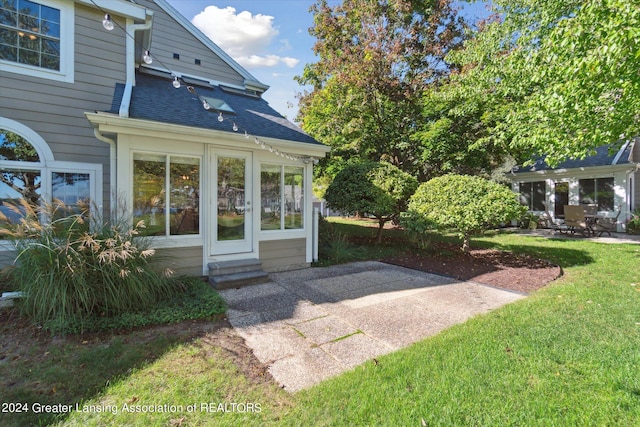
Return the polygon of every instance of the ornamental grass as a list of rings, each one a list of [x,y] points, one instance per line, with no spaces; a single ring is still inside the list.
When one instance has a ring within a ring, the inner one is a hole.
[[[35,207],[24,201],[11,206],[13,221],[3,215],[0,219],[2,236],[15,244],[16,256],[13,266],[8,270],[8,279],[14,288],[24,293],[19,305],[20,312],[40,324],[62,324],[81,321],[92,316],[111,316],[130,311],[142,309],[161,300],[167,299],[184,290],[179,281],[174,279],[170,270],[159,271],[151,261],[155,250],[149,248],[149,241],[139,237],[139,230],[145,227],[142,221],[133,225],[121,215],[114,215],[114,219],[106,219],[98,213],[98,209],[87,204],[68,206],[57,200],[52,203]]]

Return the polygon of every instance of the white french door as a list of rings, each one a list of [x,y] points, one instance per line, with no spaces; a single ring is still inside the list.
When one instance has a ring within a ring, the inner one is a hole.
[[[251,152],[214,150],[210,156],[210,163],[213,169],[212,178],[211,218],[212,224],[210,235],[210,255],[236,254],[249,252],[253,250],[252,241],[253,243],[252,216],[253,208],[251,204],[252,198],[251,186],[252,180],[252,159]]]

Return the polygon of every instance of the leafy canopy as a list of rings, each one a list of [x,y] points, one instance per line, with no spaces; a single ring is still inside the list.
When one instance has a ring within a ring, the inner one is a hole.
[[[351,163],[341,170],[326,190],[325,199],[331,208],[350,214],[370,215],[375,217],[379,224],[377,239],[381,242],[382,230],[385,223],[396,218],[406,209],[408,200],[417,188],[418,183],[415,178],[389,163],[385,162],[364,162],[360,163]]]
[[[522,216],[526,210],[518,201],[515,193],[505,186],[477,176],[459,175],[450,174],[432,179],[420,185],[409,201],[407,213],[402,222],[413,232],[422,233],[431,228],[456,230],[464,240],[463,249],[466,253],[469,249],[469,239],[470,235],[476,234]]]
[[[554,165],[567,158],[582,158],[599,146],[614,143],[620,138],[636,136],[640,119],[640,8],[636,0],[493,0],[493,9],[501,18],[483,28],[461,51],[454,52],[447,58],[465,71],[455,79],[471,97],[495,97],[510,106],[510,111],[494,130],[495,136],[511,144],[512,149],[527,151],[533,155],[546,155],[547,163]]]
[[[302,76],[297,77],[297,81],[313,89],[301,95],[299,120],[304,130],[317,139],[333,148],[332,156],[341,161],[353,158],[374,161],[385,160],[410,173],[419,174],[422,166],[419,149],[410,139],[420,118],[421,98],[424,88],[432,84],[449,71],[444,59],[447,53],[461,43],[462,24],[449,0],[436,0],[346,1],[331,7],[325,0],[318,0],[311,10],[314,15],[314,24],[309,33],[317,39],[313,49],[319,61],[306,65]],[[332,161],[321,162],[321,169]]]

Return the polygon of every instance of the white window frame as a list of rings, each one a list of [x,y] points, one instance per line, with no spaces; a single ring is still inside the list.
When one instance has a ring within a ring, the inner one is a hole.
[[[199,162],[199,185],[200,189],[199,206],[199,230],[198,234],[184,234],[182,235],[170,233],[170,215],[165,215],[165,235],[141,236],[145,239],[154,240],[154,246],[159,247],[170,247],[175,246],[167,243],[171,241],[186,241],[182,243],[195,240],[202,241],[203,235],[203,156],[195,154],[167,152],[163,151],[153,151],[133,149],[130,152],[130,181],[129,192],[130,190],[129,204],[131,207],[131,217],[133,220],[134,184],[134,160],[135,154],[152,155],[165,156],[165,164],[168,166],[165,171],[165,188],[170,185],[170,163],[172,157],[184,157],[197,158]],[[167,207],[170,203],[170,190],[165,201]],[[155,244],[158,241],[165,242],[164,246]]]
[[[82,173],[90,175],[90,197],[92,205],[92,209],[99,208],[101,212],[92,212],[101,214],[103,205],[103,195],[102,191],[103,185],[103,164],[60,161],[54,160],[53,153],[44,139],[34,131],[26,126],[14,120],[0,117],[0,128],[16,133],[29,142],[37,152],[40,160],[36,162],[28,162],[0,160],[0,168],[41,171],[41,200],[46,203],[51,202],[52,190],[51,174],[55,172],[66,173]],[[0,251],[14,249],[12,244],[6,241],[0,241]]]
[[[306,201],[308,196],[306,193],[306,168],[300,165],[277,163],[266,161],[259,162],[258,183],[258,198],[260,215],[258,215],[259,231],[266,236],[275,234],[286,233],[288,234],[286,238],[292,238],[291,234],[303,232],[307,229],[307,220],[306,213],[307,205]],[[280,229],[262,229],[261,216],[262,208],[262,189],[261,174],[263,165],[279,167],[280,173]],[[302,218],[302,227],[298,228],[286,228],[284,215],[285,209],[285,199],[284,195],[285,179],[285,167],[294,167],[302,169],[303,183],[302,187],[303,192],[301,205],[303,209]]]
[[[60,10],[60,70],[52,70],[30,65],[4,60],[0,60],[0,65],[3,72],[7,72],[70,83],[74,83],[74,56],[75,14],[74,2],[66,0],[32,0],[30,1]]]

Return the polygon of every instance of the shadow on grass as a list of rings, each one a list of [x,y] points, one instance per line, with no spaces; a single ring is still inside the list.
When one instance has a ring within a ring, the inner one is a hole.
[[[476,245],[476,247],[488,248],[508,251],[518,254],[524,254],[532,256],[536,258],[548,261],[563,268],[578,266],[582,266],[594,263],[595,259],[584,247],[585,241],[555,238],[529,237],[512,234],[508,240],[491,240],[481,237],[476,240],[472,240],[472,245]]]
[[[55,336],[31,324],[27,319],[18,316],[16,310],[0,314],[0,386],[3,402],[21,402],[23,410],[2,414],[2,426],[47,425],[59,422],[89,399],[93,399],[110,386],[159,359],[179,345],[187,343],[226,326],[226,322],[221,322],[222,315],[199,321],[189,320],[167,325],[147,326],[128,331]],[[44,405],[54,405],[47,408],[39,410]]]

